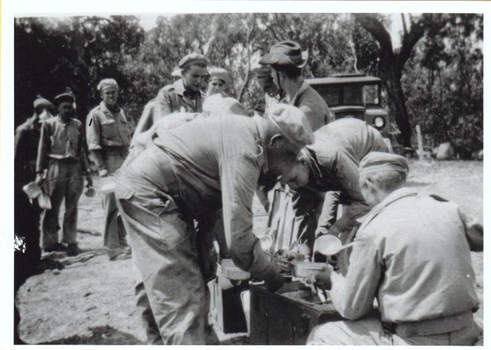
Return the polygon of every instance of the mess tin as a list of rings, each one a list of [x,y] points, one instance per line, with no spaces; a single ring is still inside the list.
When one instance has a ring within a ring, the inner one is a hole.
[[[354,245],[354,242],[347,244],[343,246],[343,245],[340,239],[332,235],[324,235],[317,238],[314,245],[314,251],[317,251],[323,254],[323,255],[330,256],[338,254],[341,251],[350,247]]]
[[[329,271],[325,263],[306,262],[292,261],[293,269],[293,276],[303,278],[309,278],[313,277],[319,273],[325,271]]]
[[[100,190],[103,194],[107,194],[114,193],[115,191],[115,182],[113,177],[111,176],[109,177],[108,177],[101,179],[101,185]]]
[[[40,196],[42,192],[41,187],[40,189],[39,185],[35,182],[34,181],[27,184],[22,188],[23,190],[27,195],[30,199],[34,199]]]
[[[223,276],[230,280],[246,280],[250,278],[251,276],[249,272],[244,271],[239,268],[233,263],[232,259],[222,259],[220,264],[221,266]]]

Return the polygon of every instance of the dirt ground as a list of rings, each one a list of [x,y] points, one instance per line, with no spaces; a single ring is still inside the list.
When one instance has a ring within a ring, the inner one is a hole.
[[[89,198],[83,195],[79,205],[79,245],[83,253],[78,262],[66,261],[62,269],[52,268],[30,278],[21,288],[17,297],[17,304],[21,314],[20,335],[25,342],[31,344],[124,344],[128,345],[145,344],[146,337],[138,315],[133,294],[135,275],[131,260],[109,261],[102,247],[103,212],[100,197]],[[410,185],[435,193],[460,204],[464,211],[482,222],[483,218],[483,163],[471,161],[412,161],[409,179]],[[483,301],[483,253],[472,253],[473,264],[477,275],[476,286],[480,300]],[[265,227],[267,217],[256,200],[254,206],[255,220],[255,230],[262,231]],[[219,337],[225,344],[247,344],[248,340],[245,334],[224,335],[220,332]],[[483,304],[475,316],[482,321],[483,315]]]

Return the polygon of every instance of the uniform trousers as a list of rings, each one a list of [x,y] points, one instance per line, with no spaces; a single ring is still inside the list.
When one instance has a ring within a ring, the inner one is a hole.
[[[163,344],[172,345],[183,344],[205,344],[205,320],[208,312],[206,300],[205,283],[198,262],[194,224],[192,217],[182,210],[170,193],[174,191],[177,185],[168,159],[162,154],[156,157],[153,149],[147,149],[122,172],[116,173],[116,199],[131,245],[134,263],[141,277],[144,289],[140,289],[138,304],[143,305],[148,303]]]
[[[124,252],[124,248],[128,246],[126,239],[126,232],[119,214],[114,193],[103,194],[102,203],[105,212],[104,227],[104,246],[110,259]],[[114,175],[117,170],[121,167],[128,153],[126,148],[113,147],[115,148],[104,149],[103,154],[104,163],[110,175]]]
[[[72,244],[77,242],[77,230],[78,202],[83,190],[83,178],[81,166],[79,160],[67,159],[50,159],[48,168],[47,179],[45,185],[45,191],[50,197],[51,205],[51,209],[43,211],[41,215],[41,248],[45,250],[52,247],[59,242],[58,232],[59,228],[59,213],[62,202],[65,201],[65,212],[63,221],[62,238],[62,242],[68,244]]]

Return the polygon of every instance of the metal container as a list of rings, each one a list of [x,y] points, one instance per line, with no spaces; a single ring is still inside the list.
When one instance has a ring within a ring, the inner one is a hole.
[[[114,193],[115,191],[115,182],[113,177],[111,176],[109,177],[103,178],[101,181],[101,185],[100,190],[103,194],[107,194]]]
[[[295,261],[292,263],[293,267],[293,276],[303,278],[309,278],[313,277],[317,274],[324,271],[329,271],[329,269],[326,269],[326,263],[322,263],[302,262]]]
[[[23,190],[27,195],[30,199],[34,199],[40,196],[42,192],[41,188],[39,186],[36,182],[33,181],[22,187]]]
[[[251,276],[249,272],[244,271],[239,268],[233,263],[232,259],[223,259],[220,263],[222,271],[223,276],[230,280],[246,280],[250,279]]]

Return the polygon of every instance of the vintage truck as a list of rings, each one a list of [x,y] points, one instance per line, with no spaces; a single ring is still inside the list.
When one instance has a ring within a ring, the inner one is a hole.
[[[377,77],[360,74],[342,74],[329,77],[307,79],[307,81],[324,99],[328,105],[336,120],[343,118],[357,118],[363,120],[380,131],[385,138],[391,141],[391,145],[394,149],[400,147],[395,139],[396,135],[400,133],[397,127],[391,122],[389,112],[381,105],[382,95],[382,80]]]

